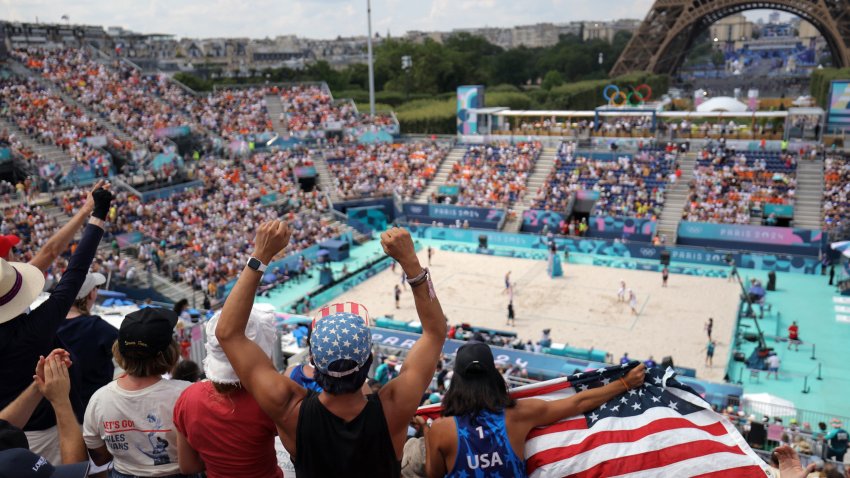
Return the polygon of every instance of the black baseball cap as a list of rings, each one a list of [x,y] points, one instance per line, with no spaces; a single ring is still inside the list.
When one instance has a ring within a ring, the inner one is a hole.
[[[17,448],[22,448],[29,449],[29,444],[26,435],[21,429],[4,420],[0,420],[0,451]]]
[[[468,377],[473,375],[484,374],[488,372],[496,372],[496,369],[493,356],[489,346],[485,343],[476,341],[466,343],[457,350],[454,365],[454,371],[464,377]]]
[[[17,448],[0,452],[0,478],[85,478],[89,471],[89,462],[84,462],[75,464],[55,466],[50,464],[45,458],[34,453],[27,449]]]
[[[173,340],[173,330],[179,317],[173,310],[153,307],[147,307],[127,315],[122,322],[118,333],[119,349],[122,356],[135,359],[145,359],[153,357],[160,352],[166,350]]]

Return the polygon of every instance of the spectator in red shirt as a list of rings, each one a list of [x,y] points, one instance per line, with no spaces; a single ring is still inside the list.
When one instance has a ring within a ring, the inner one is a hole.
[[[173,419],[178,432],[177,442],[180,471],[184,474],[193,474],[205,471],[208,478],[223,478],[235,476],[250,478],[283,477],[283,472],[278,466],[275,448],[276,427],[274,423],[242,385],[214,334],[220,318],[219,313],[207,323],[206,357],[204,361],[204,370],[208,379],[191,385],[181,395],[175,404]],[[267,356],[271,357],[275,341],[274,311],[265,304],[256,304],[251,311],[246,329],[246,336],[260,347]]]
[[[788,342],[789,340],[788,349],[790,350],[792,345],[794,345],[795,351],[799,351],[799,345],[801,342],[799,338],[798,331],[798,327],[795,320],[788,328]]]

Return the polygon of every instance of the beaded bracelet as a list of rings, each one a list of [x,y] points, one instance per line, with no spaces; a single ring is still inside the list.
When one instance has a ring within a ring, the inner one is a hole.
[[[415,277],[407,280],[408,284],[413,288],[427,282],[428,286],[430,300],[434,300],[436,296],[431,278],[430,273],[428,268],[423,268],[422,272]]]

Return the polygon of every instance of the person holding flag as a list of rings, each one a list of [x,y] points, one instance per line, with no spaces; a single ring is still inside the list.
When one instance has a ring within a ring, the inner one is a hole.
[[[764,478],[768,466],[753,451],[730,422],[716,412],[692,388],[676,380],[674,369],[657,367],[647,369],[636,361],[600,369],[577,372],[571,376],[512,389],[509,393],[504,381],[496,371],[491,350],[482,343],[470,343],[457,350],[452,382],[441,404],[421,406],[416,423],[425,424],[424,418],[433,419],[431,427],[423,427],[427,453],[426,468],[429,477],[528,476],[535,478],[575,477],[596,478],[619,476],[651,477],[664,476],[734,476],[738,478]]]
[[[429,478],[475,476],[479,469],[491,476],[498,472],[501,476],[526,477],[524,454],[526,437],[534,428],[551,424],[563,419],[588,412],[619,395],[640,387],[644,382],[645,366],[641,364],[629,371],[626,376],[593,390],[586,390],[563,399],[550,401],[533,399],[517,401],[509,395],[506,383],[496,368],[492,353],[488,345],[480,342],[471,342],[460,347],[457,352],[451,384],[442,402],[444,418],[438,419],[429,429],[425,427],[426,454],[426,468]]]

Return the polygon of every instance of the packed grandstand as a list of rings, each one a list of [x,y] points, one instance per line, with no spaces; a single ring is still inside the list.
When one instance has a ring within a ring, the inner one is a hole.
[[[664,387],[674,372],[718,422],[735,453],[757,459],[760,472],[784,445],[828,470],[845,470],[848,406],[832,398],[850,391],[844,376],[850,280],[847,264],[850,160],[840,148],[788,136],[800,123],[781,115],[756,125],[755,118],[635,116],[529,113],[485,134],[403,135],[394,114],[369,115],[322,83],[240,85],[197,93],[164,73],[148,71],[94,47],[17,46],[0,65],[0,202],[1,308],[33,277],[8,264],[40,264],[45,282],[41,298],[1,317],[4,437],[24,429],[29,448],[54,464],[88,460],[115,476],[237,476],[240,465],[258,476],[322,476],[322,470],[302,447],[294,460],[295,424],[265,416],[273,405],[240,353],[265,362],[313,392],[337,385],[321,360],[322,319],[366,322],[372,359],[355,364],[371,393],[401,383],[417,392],[406,409],[426,417],[451,394],[464,344],[482,342],[492,347],[496,373],[510,389],[600,371],[599,391],[611,383],[607,366],[635,369],[669,370]],[[378,444],[391,464],[371,463],[377,476],[441,476],[451,471],[425,465],[434,450],[419,438],[440,429],[408,417],[391,423],[401,434]],[[666,329],[696,329],[690,356],[671,356],[674,344],[641,335],[653,348],[630,357],[622,341],[606,341],[604,327],[640,332],[644,320]],[[567,298],[573,280],[588,280],[598,269],[625,276],[585,290],[598,337],[582,336],[577,305],[553,319],[532,309],[554,307],[546,294]],[[261,451],[232,459],[203,434],[228,435],[213,418],[229,410],[214,397],[232,395],[247,423],[238,426]],[[735,305],[726,318],[700,316],[696,301],[652,314],[672,272],[671,287],[688,278],[701,308],[723,294]],[[132,329],[166,323],[165,345],[140,365],[133,355]],[[100,426],[123,414],[148,421],[150,467],[119,442],[142,422]],[[67,434],[65,402],[50,387],[60,370],[82,370],[67,380],[86,446]],[[144,416],[124,410],[121,387],[136,386],[167,376],[142,406],[166,406]],[[68,323],[38,317],[44,336],[27,351],[22,314],[45,315],[48,308]],[[441,345],[429,370],[412,344],[437,335]],[[16,416],[13,401],[30,393],[47,398],[30,417]],[[232,318],[244,314],[241,332],[260,345],[254,356],[240,350]],[[532,464],[533,437],[526,442],[526,457],[540,476],[567,476],[555,463]],[[381,290],[357,303],[327,305],[382,279]],[[497,259],[540,263],[540,269],[514,273]],[[624,400],[645,382],[621,373]],[[468,265],[463,255],[494,259],[491,266]],[[73,326],[98,314],[105,319],[78,331]],[[73,364],[68,368],[54,347],[69,349]],[[811,59],[801,51],[788,54],[807,65]],[[555,329],[538,326],[544,320],[563,320]],[[493,288],[477,296],[479,278]],[[608,398],[584,412],[603,412]],[[758,62],[756,53],[741,51],[746,62]],[[799,293],[810,294],[812,317]],[[258,249],[276,240],[283,244],[275,250]],[[580,476],[614,476],[610,469]],[[400,407],[385,394],[388,410]],[[247,276],[245,264],[261,273]]]

